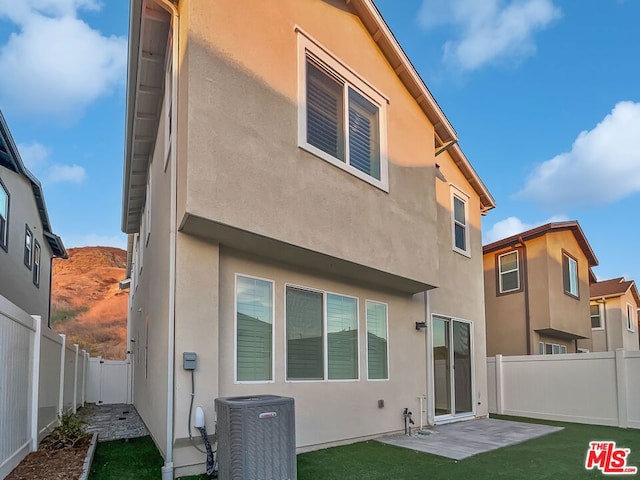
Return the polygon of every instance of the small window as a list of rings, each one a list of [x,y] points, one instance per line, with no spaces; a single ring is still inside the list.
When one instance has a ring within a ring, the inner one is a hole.
[[[558,344],[553,344],[552,347],[552,352],[555,356],[555,354],[560,354],[560,345]]]
[[[386,100],[367,83],[361,79],[336,59],[300,32],[299,38],[300,62],[300,71],[299,146],[317,156],[386,191],[388,190],[388,181],[385,134],[385,118]]]
[[[545,346],[544,342],[539,342],[538,345],[539,346],[538,350],[538,354],[543,355],[545,354]]]
[[[273,380],[273,281],[265,280],[237,275],[236,280],[236,382],[267,382]]]
[[[323,321],[323,296],[321,292],[286,286],[286,322],[287,356],[287,380],[324,380],[324,357],[323,338],[324,334]]]
[[[30,271],[32,269],[33,253],[33,235],[31,231],[28,226],[25,226],[25,230],[24,253],[24,263]]]
[[[591,329],[602,329],[603,327],[602,325],[601,308],[599,304],[591,304],[590,307]]]
[[[6,252],[8,244],[8,226],[9,204],[9,193],[0,179],[0,248],[3,248]]]
[[[632,332],[636,331],[635,330],[635,321],[634,317],[633,308],[631,304],[626,304],[627,310],[627,329]]]
[[[553,354],[553,345],[548,343],[546,344],[545,345],[545,354]]]
[[[566,354],[567,352],[567,347],[565,345],[561,345],[560,348],[560,353],[562,354]]]
[[[367,340],[367,371],[369,380],[385,380],[389,379],[388,366],[388,328],[387,305],[379,302],[367,301],[366,306]]]
[[[34,240],[34,244],[33,267],[33,284],[39,287],[40,280],[41,258],[41,249],[40,245],[37,240]]]
[[[518,251],[514,250],[514,251],[500,255],[498,258],[499,274],[499,283],[500,293],[506,293],[520,290],[519,260]]]
[[[452,228],[453,250],[466,256],[469,256],[469,236],[468,213],[467,203],[468,197],[460,192],[456,189],[452,189]]]
[[[328,376],[329,380],[351,380],[358,379],[358,303],[356,298],[327,293],[326,297],[327,327],[326,325],[327,336]]]
[[[567,294],[575,297],[579,297],[578,278],[577,262],[574,258],[563,252],[563,280],[564,292]]]

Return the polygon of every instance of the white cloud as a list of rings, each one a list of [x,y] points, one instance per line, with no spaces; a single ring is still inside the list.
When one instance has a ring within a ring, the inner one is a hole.
[[[640,103],[628,102],[620,102],[614,108],[596,127],[589,131],[582,131],[573,143],[571,151],[560,154],[536,167],[528,179],[524,187],[515,197],[521,199],[531,200],[543,208],[564,209],[571,206],[596,206],[611,203],[640,191]]]
[[[30,144],[18,144],[17,146],[20,156],[28,169],[34,173],[36,173],[42,169],[46,164],[46,162],[51,152],[50,149],[39,143],[35,142]]]
[[[554,215],[546,220],[536,223],[526,223],[517,217],[512,216],[497,222],[488,230],[483,235],[483,244],[488,244],[534,228],[548,223],[566,221],[568,217],[561,215]]]
[[[75,164],[71,165],[55,164],[48,169],[48,174],[46,180],[50,183],[59,183],[63,182],[78,183],[82,183],[86,178],[86,170],[81,166]]]
[[[41,114],[61,116],[74,116],[82,112],[86,106],[124,82],[126,62],[126,39],[122,37],[105,36],[77,17],[79,9],[98,10],[100,5],[95,0],[25,0],[18,2],[0,1],[0,18],[5,17],[18,26],[18,31],[10,35],[7,42],[0,48],[0,71],[12,73],[0,76],[0,95],[4,103],[24,114]]]
[[[453,25],[459,33],[459,37],[444,44],[444,61],[453,66],[466,70],[475,70],[486,64],[501,58],[521,59],[536,52],[534,33],[547,27],[555,20],[561,18],[561,10],[553,4],[552,0],[513,0],[507,2],[503,0],[424,0],[419,15],[419,22],[426,30],[445,25]]]
[[[110,246],[120,248],[126,250],[127,238],[124,234],[108,236],[90,233],[91,234],[77,235],[66,235],[62,237],[66,248],[89,246]]]

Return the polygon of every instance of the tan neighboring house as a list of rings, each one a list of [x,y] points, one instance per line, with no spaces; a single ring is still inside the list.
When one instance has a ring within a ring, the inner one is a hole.
[[[592,331],[592,351],[615,351],[616,349],[639,350],[638,323],[638,309],[640,305],[640,298],[636,284],[633,280],[626,281],[623,277],[594,282],[590,286],[590,315]]]
[[[192,376],[182,368],[182,352],[196,352],[195,405],[203,406],[210,433],[215,421],[214,398],[272,393],[295,398],[297,451],[357,441],[404,429],[402,409],[409,408],[417,421],[423,395],[425,422],[433,423],[487,416],[487,395],[481,217],[495,202],[457,144],[457,135],[370,0],[286,0],[255,2],[195,0],[133,0],[131,14],[122,229],[130,235],[128,268],[130,276],[129,345],[134,364],[134,403],[164,457],[163,478],[203,471],[205,457],[190,445],[187,430]]]
[[[577,221],[550,223],[492,243],[484,246],[485,308],[487,331],[487,355],[492,356],[497,354],[516,355],[574,353],[580,348],[590,348],[591,327],[588,321],[590,298],[589,290],[590,268],[598,264],[596,257]]]
[[[36,177],[25,167],[5,119],[0,111],[0,295],[31,315],[37,315],[41,317],[45,326],[50,323],[51,262],[54,257],[67,258],[67,253],[62,241],[52,230],[46,206],[42,186]]]

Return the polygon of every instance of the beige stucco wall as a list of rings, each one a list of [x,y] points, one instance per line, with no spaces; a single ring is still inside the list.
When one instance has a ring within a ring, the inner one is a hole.
[[[621,326],[622,332],[622,347],[626,350],[639,350],[638,323],[638,306],[634,297],[630,290],[620,297],[621,305],[620,305],[624,322]],[[627,327],[627,304],[631,305],[633,313],[633,331],[630,331]]]
[[[188,82],[189,94],[187,211],[193,215],[334,257],[433,285],[439,282],[436,230],[436,211],[433,168],[434,162],[434,129],[416,102],[407,91],[356,16],[343,3],[280,1],[276,10],[267,2],[251,2],[251,16],[235,1],[190,0],[189,5]],[[298,101],[296,24],[301,27],[389,99],[387,136],[389,159],[389,193],[385,192],[297,147]]]
[[[630,290],[623,295],[616,297],[609,297],[604,299],[605,304],[607,344],[605,344],[605,337],[604,330],[594,330],[594,342],[593,351],[607,351],[607,345],[610,352],[620,348],[631,351],[639,349],[638,328],[638,315],[636,302]],[[634,332],[627,329],[627,304],[631,305],[634,312]]]
[[[0,294],[31,315],[38,315],[42,317],[44,325],[48,325],[49,313],[50,274],[52,252],[43,235],[43,230],[31,184],[26,178],[0,165],[0,177],[10,196],[8,226],[8,246],[7,251],[0,247]],[[26,224],[41,247],[41,266],[39,288],[33,282],[33,266],[31,270],[24,264],[25,230]]]

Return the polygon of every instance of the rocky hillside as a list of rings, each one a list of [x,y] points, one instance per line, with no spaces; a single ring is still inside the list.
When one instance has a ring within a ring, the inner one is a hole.
[[[51,322],[53,330],[67,335],[67,342],[76,343],[90,352],[92,356],[102,355],[106,359],[125,359],[126,348],[127,292],[119,291],[119,281],[125,278],[126,251],[111,247],[84,247],[68,249],[69,259],[65,260],[59,259],[54,260],[52,283],[52,301]]]

